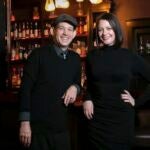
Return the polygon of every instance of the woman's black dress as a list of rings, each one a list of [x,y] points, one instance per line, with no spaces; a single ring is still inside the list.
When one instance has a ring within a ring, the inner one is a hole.
[[[117,49],[114,47],[105,47],[104,49],[94,50],[88,54],[86,66],[87,70],[87,91],[86,100],[92,100],[94,104],[94,114],[93,119],[89,121],[88,127],[88,131],[90,142],[97,150],[101,150],[100,147],[106,147],[106,149],[118,150],[110,147],[115,147],[116,144],[130,146],[133,141],[134,131],[134,108],[129,103],[125,103],[121,98],[121,93],[128,89],[131,93],[131,82],[134,77],[139,76],[146,80],[150,84],[150,65],[144,61],[144,59],[136,54],[128,50],[123,48]],[[136,106],[137,106],[146,101],[150,98],[150,91],[145,91],[145,94],[136,99]],[[120,150],[124,150],[121,147]]]

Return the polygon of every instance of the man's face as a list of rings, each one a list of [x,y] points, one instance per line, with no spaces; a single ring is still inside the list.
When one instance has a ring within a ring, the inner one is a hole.
[[[53,34],[53,38],[54,36],[55,40],[59,46],[63,49],[69,48],[68,47],[70,43],[71,43],[74,38],[76,34],[76,30],[74,30],[74,27],[68,23],[66,22],[62,22],[58,24],[55,28]]]

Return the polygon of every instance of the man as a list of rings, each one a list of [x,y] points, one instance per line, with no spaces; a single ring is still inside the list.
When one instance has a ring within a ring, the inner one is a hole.
[[[21,143],[26,147],[28,147],[32,150],[70,150],[70,145],[67,121],[67,106],[75,101],[77,94],[80,90],[81,68],[80,59],[79,55],[72,51],[68,51],[68,47],[76,35],[76,29],[77,23],[76,19],[71,16],[67,14],[62,14],[56,18],[53,24],[53,28],[52,32],[53,42],[48,46],[36,49],[31,53],[25,65],[24,70],[20,92],[20,117],[19,115],[20,123],[20,133],[19,135]]]

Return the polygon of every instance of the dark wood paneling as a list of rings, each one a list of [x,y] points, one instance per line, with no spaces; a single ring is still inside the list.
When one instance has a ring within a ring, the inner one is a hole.
[[[6,24],[6,12],[4,0],[0,0],[0,91],[5,90],[5,85],[7,84],[5,84],[7,73],[7,68],[5,58],[6,60],[6,54],[5,43],[6,45],[5,40]]]

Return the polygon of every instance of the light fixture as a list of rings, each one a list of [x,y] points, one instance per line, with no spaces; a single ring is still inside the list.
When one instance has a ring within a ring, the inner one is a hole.
[[[69,6],[69,1],[67,0],[55,0],[55,4],[53,0],[46,0],[45,6],[45,10],[48,11],[53,11],[57,8],[68,8]]]
[[[54,1],[52,0],[46,0],[45,6],[45,10],[48,11],[54,11],[55,9]]]
[[[98,4],[102,2],[104,0],[91,0],[89,1],[93,4]]]
[[[69,1],[70,0],[46,0],[45,6],[45,10],[50,12],[55,10],[57,8],[68,8],[70,4]],[[98,4],[102,2],[104,0],[88,0],[93,4]],[[80,3],[84,1],[85,0],[76,0],[76,2]]]
[[[68,8],[69,6],[69,1],[67,0],[55,0],[55,4],[56,8]]]
[[[76,0],[76,2],[83,2],[85,0]]]
[[[104,0],[88,0],[93,4],[98,4],[102,2]],[[85,0],[76,0],[76,2],[83,2]]]

